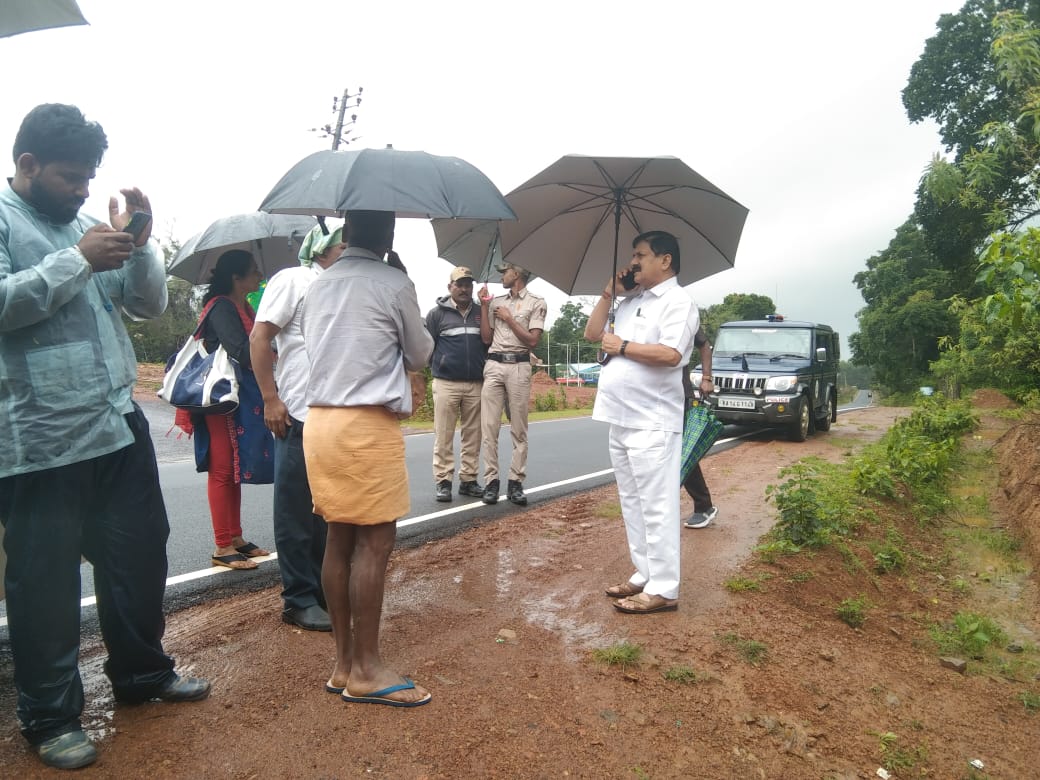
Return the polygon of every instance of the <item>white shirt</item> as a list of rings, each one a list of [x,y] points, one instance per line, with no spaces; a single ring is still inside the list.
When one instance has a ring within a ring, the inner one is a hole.
[[[280,398],[285,404],[289,414],[297,420],[304,422],[307,414],[306,391],[310,370],[310,365],[305,346],[302,330],[302,303],[308,288],[322,270],[318,264],[309,267],[303,266],[288,268],[278,272],[270,279],[262,297],[256,315],[256,322],[266,322],[281,328],[274,339],[278,355],[275,371],[275,378]]]
[[[370,251],[357,247],[348,247],[342,257],[311,284],[303,306],[303,332],[311,366],[307,395],[307,405],[337,407],[384,406],[392,412],[407,413],[412,412],[411,387],[406,371],[419,371],[426,365],[433,350],[433,340],[426,328],[419,309],[414,285],[405,273],[388,265]]]
[[[616,312],[614,333],[619,337],[632,343],[665,345],[678,351],[682,358],[675,367],[650,366],[616,354],[601,370],[593,413],[594,419],[629,428],[667,431],[681,433],[683,428],[685,398],[681,378],[692,352],[694,336],[699,326],[699,310],[687,292],[679,286],[676,277],[671,277],[639,295],[622,300]]]

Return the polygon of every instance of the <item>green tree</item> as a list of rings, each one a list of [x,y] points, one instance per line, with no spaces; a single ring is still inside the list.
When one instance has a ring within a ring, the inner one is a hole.
[[[595,358],[597,347],[584,339],[584,331],[589,315],[583,312],[581,302],[567,301],[561,308],[560,314],[548,329],[544,330],[533,352],[546,364],[552,366],[565,363],[569,353],[571,362],[578,362],[579,354],[582,362],[592,362]],[[566,346],[570,345],[569,352]]]
[[[969,0],[958,15],[944,15],[939,22],[940,32],[927,42],[924,54],[913,67],[903,98],[912,121],[932,118],[940,124],[947,151],[954,153],[951,160],[936,154],[921,181],[915,214],[924,228],[929,245],[942,264],[954,272],[970,268],[983,241],[994,230],[1018,227],[1038,213],[1040,146],[1040,90],[1040,32],[1031,20],[1040,21],[1040,3],[985,0]]]
[[[732,293],[725,296],[722,303],[700,308],[701,325],[710,340],[714,341],[720,325],[726,322],[735,321],[763,319],[769,314],[775,313],[775,305],[770,297],[751,293]]]
[[[164,362],[181,348],[189,334],[195,329],[200,308],[200,290],[183,279],[167,276],[168,303],[166,311],[158,318],[142,321],[135,321],[124,315],[125,324],[139,362]],[[162,246],[167,267],[179,248],[179,242],[169,236]]]
[[[867,261],[867,270],[856,274],[854,281],[868,305],[857,314],[860,329],[849,338],[853,364],[873,367],[878,382],[894,390],[908,390],[919,385],[929,372],[929,364],[939,357],[939,339],[956,333],[957,320],[948,310],[947,298],[955,292],[957,284],[952,274],[940,266],[926,245],[923,230],[909,219],[898,230],[887,248]]]

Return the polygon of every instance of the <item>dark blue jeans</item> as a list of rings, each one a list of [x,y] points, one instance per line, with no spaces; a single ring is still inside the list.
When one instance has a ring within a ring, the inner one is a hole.
[[[157,465],[146,418],[137,406],[125,417],[135,437],[134,443],[116,452],[70,465],[0,479],[0,519],[5,527],[4,544],[8,559],[5,579],[7,610],[17,692],[17,711],[24,737],[32,744],[81,728],[79,719],[85,702],[78,666],[80,634],[80,554],[92,564],[101,632],[109,655],[104,668],[118,697],[145,698],[161,689],[173,676],[174,660],[164,653],[161,640],[164,632],[163,599],[167,569],[166,544],[170,529],[159,485]]]
[[[325,607],[325,601],[321,585],[321,570],[326,544],[326,525],[322,518],[314,514],[303,451],[303,423],[290,417],[291,422],[285,439],[275,439],[274,460],[274,492],[273,519],[275,542],[283,587],[282,596],[285,609],[304,608],[317,604]]]

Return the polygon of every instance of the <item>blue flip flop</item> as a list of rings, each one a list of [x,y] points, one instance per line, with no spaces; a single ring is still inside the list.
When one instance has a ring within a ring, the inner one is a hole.
[[[416,701],[401,701],[389,698],[389,694],[403,690],[415,689],[415,684],[410,678],[404,677],[405,682],[392,686],[361,696],[354,696],[345,689],[341,695],[344,701],[352,703],[364,703],[379,704],[396,707],[416,707],[426,704],[432,700],[432,694],[428,693],[424,698]]]
[[[346,687],[340,687],[333,685],[330,678],[325,684],[325,691],[331,694],[342,694]]]

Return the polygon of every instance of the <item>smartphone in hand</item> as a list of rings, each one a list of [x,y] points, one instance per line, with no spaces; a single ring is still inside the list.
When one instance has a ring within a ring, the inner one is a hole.
[[[151,214],[141,211],[135,211],[131,216],[130,220],[122,231],[131,234],[135,242],[138,240],[142,232],[151,221]]]

